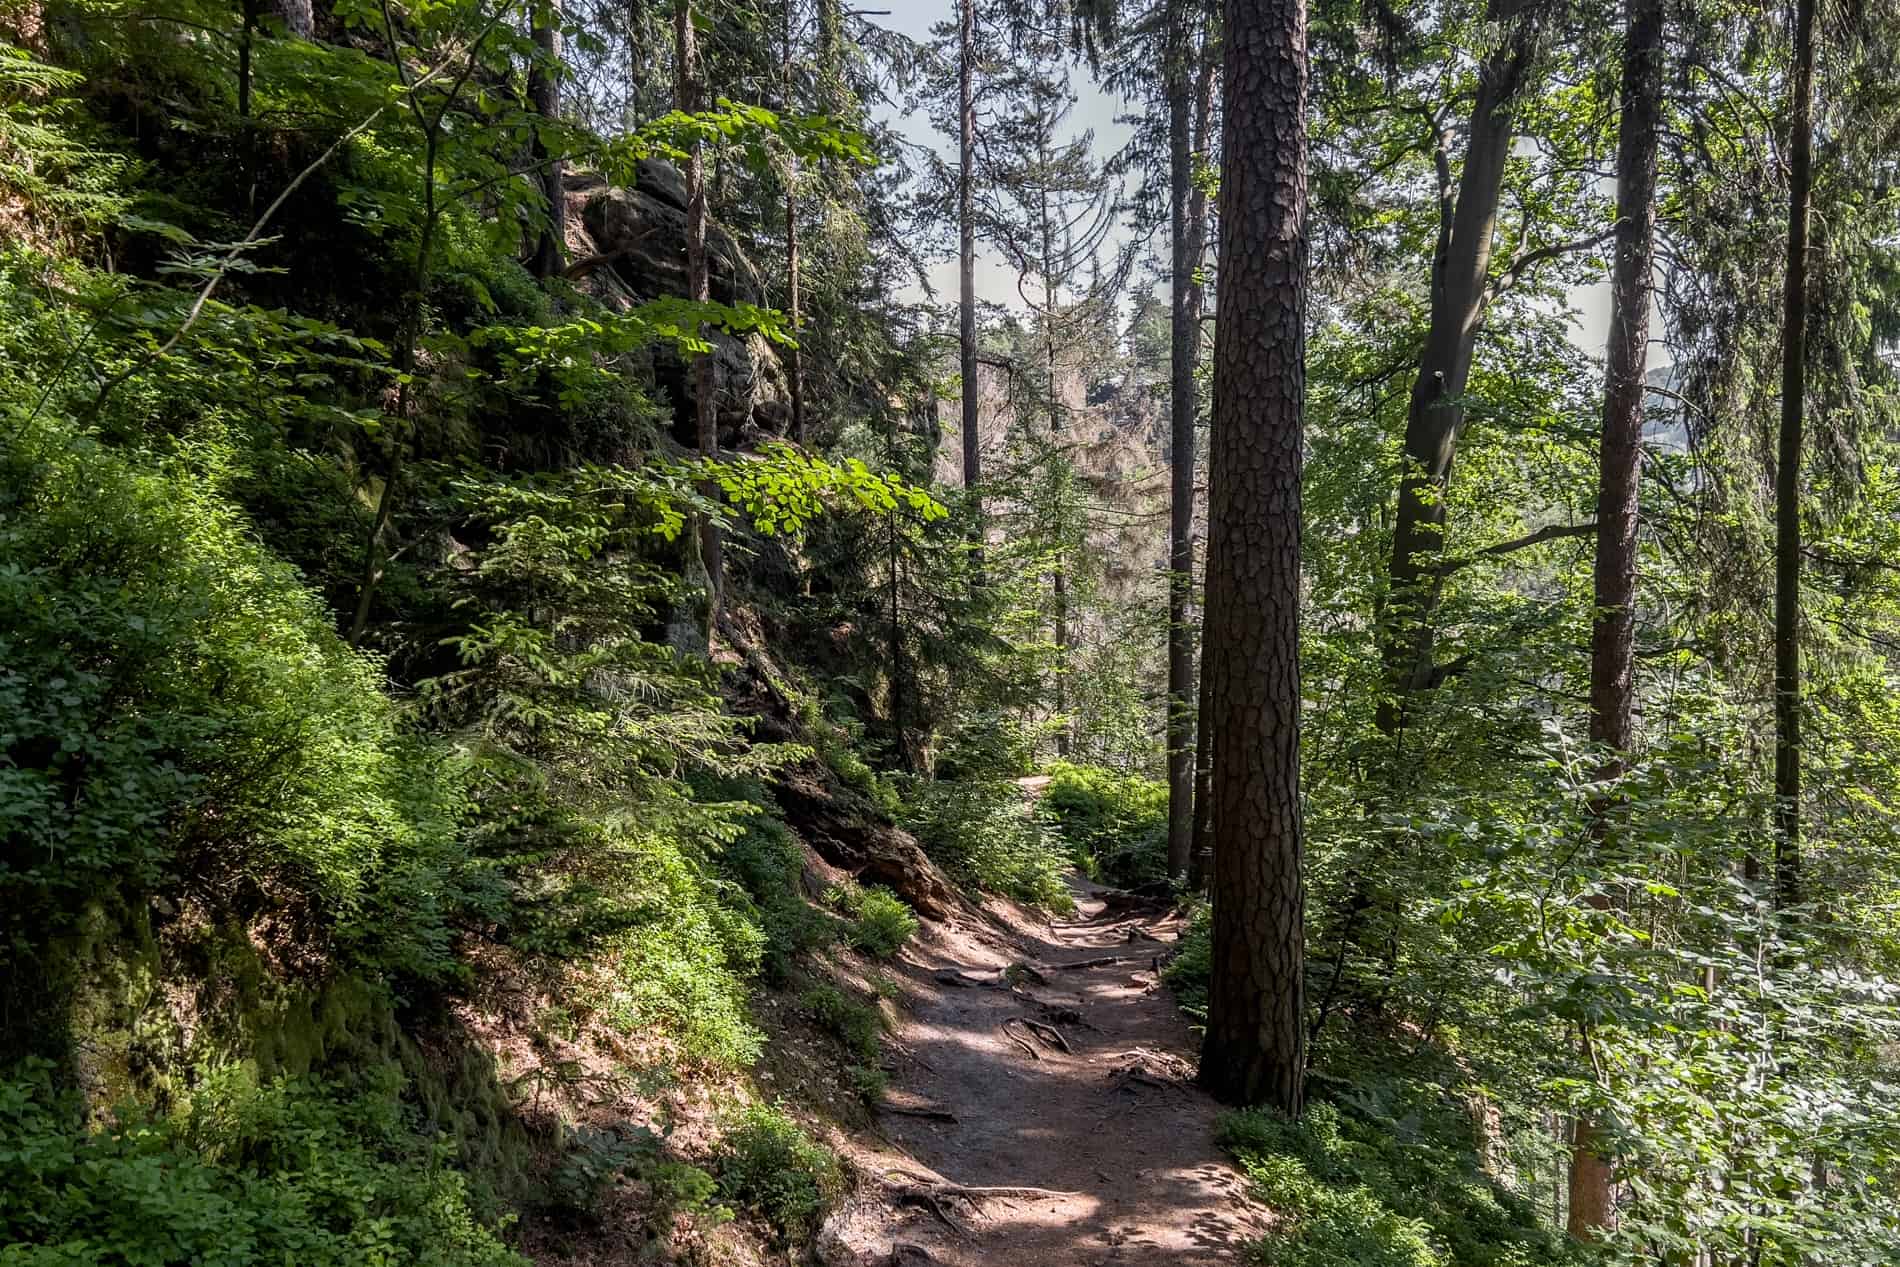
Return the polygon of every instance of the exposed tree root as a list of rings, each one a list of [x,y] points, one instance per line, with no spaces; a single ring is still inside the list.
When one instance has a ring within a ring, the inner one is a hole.
[[[1084,970],[1115,965],[1120,963],[1141,961],[1142,956],[1105,956],[1082,961],[1049,965],[1051,970],[1062,971]]]
[[[1052,1025],[1024,1017],[1008,1017],[1001,1023],[1006,1034],[1010,1024],[1020,1024],[1046,1045],[1057,1048],[1065,1052],[1072,1052],[1072,1048],[1061,1032]]]

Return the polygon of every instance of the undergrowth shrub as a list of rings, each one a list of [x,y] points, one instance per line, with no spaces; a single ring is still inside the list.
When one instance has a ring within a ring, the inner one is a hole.
[[[606,942],[615,970],[605,1007],[608,1018],[626,1030],[655,1025],[677,1038],[688,1057],[730,1067],[744,1066],[758,1057],[764,1041],[747,1008],[748,981],[758,972],[765,953],[766,936],[745,905],[726,900],[737,895],[689,837],[660,830],[617,837],[615,855],[618,874],[610,880],[628,926]]]
[[[43,421],[14,434],[0,453],[0,734],[0,911],[14,945],[38,944],[64,927],[80,904],[104,891],[136,903],[144,893],[185,888],[215,904],[268,890],[316,910],[343,949],[390,972],[435,979],[455,972],[448,928],[454,911],[492,891],[494,881],[467,857],[459,834],[467,799],[460,762],[402,732],[373,662],[346,647],[296,573],[251,540],[242,521],[219,496],[216,448],[188,449],[163,461],[109,449],[60,423]]]
[[[105,1127],[88,1129],[78,1098],[55,1090],[47,1065],[35,1061],[0,1080],[0,1262],[34,1267],[118,1263],[155,1267],[361,1267],[366,1264],[425,1264],[431,1267],[514,1267],[526,1261],[505,1247],[453,1159],[453,1141],[423,1132],[390,1078],[352,1089],[306,1077],[259,1084],[237,1065],[210,1071],[185,1108],[169,1119],[127,1112]]]
[[[729,1122],[719,1147],[718,1184],[720,1194],[741,1208],[765,1220],[785,1241],[801,1242],[813,1235],[827,1206],[843,1192],[844,1172],[835,1154],[817,1142],[780,1107],[754,1103],[737,1113]]]
[[[964,883],[1060,912],[1073,909],[1073,899],[1063,879],[1070,861],[1058,838],[1030,813],[1020,788],[1011,781],[920,781],[912,783],[902,822],[915,835],[931,858]]]
[[[863,887],[848,881],[828,890],[825,896],[827,902],[850,919],[844,938],[851,947],[876,958],[887,959],[894,957],[919,927],[919,922],[909,906],[893,892],[881,886]]]
[[[833,984],[817,984],[801,995],[801,1004],[821,1027],[845,1044],[852,1052],[866,1062],[875,1062],[879,1052],[883,1030],[882,1016],[876,1008],[856,1000]]]
[[[1209,986],[1212,967],[1211,930],[1212,907],[1200,902],[1190,914],[1172,956],[1162,971],[1162,978],[1172,990],[1179,1009],[1198,1022],[1206,1022]]]
[[[1479,1170],[1468,1121],[1433,1088],[1387,1081],[1352,1088],[1343,1104],[1316,1102],[1296,1124],[1268,1110],[1245,1110],[1224,1115],[1216,1134],[1253,1181],[1260,1197],[1283,1218],[1259,1246],[1259,1260],[1270,1267],[1546,1267],[1583,1261],[1561,1236],[1540,1224],[1529,1202],[1500,1188]]]
[[[743,833],[724,847],[722,863],[749,899],[763,936],[762,975],[768,984],[781,987],[789,982],[797,956],[829,946],[839,934],[839,921],[807,900],[803,890],[804,857],[788,830],[777,820],[756,816],[747,820]]]
[[[1167,787],[1165,782],[1101,767],[1062,762],[1049,767],[1050,782],[1038,803],[1039,814],[1061,834],[1078,858],[1104,882],[1123,887],[1134,887],[1167,880]]]

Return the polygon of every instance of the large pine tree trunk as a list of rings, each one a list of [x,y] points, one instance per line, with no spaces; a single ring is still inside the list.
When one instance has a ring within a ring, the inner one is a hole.
[[[1209,724],[1215,731],[1212,789],[1216,854],[1208,1025],[1201,1056],[1200,1079],[1213,1094],[1229,1102],[1264,1103],[1298,1116],[1304,1101],[1303,952],[1304,895],[1300,790],[1300,536],[1306,287],[1306,16],[1304,0],[1226,0],[1220,320],[1216,330],[1206,615]]]
[[[958,194],[959,247],[959,344],[962,385],[962,471],[964,487],[974,493],[981,480],[978,418],[977,336],[974,269],[975,253],[974,199],[975,129],[975,0],[960,0],[959,53],[959,171]],[[971,505],[973,532],[980,546],[983,531],[980,504]]]
[[[1617,216],[1600,451],[1592,638],[1590,738],[1611,754],[1601,776],[1612,779],[1622,773],[1632,740],[1634,643],[1640,465],[1652,286],[1654,205],[1661,102],[1664,11],[1662,0],[1630,0],[1624,51],[1617,167]],[[1584,1116],[1575,1123],[1569,1180],[1568,1231],[1578,1239],[1593,1240],[1611,1224],[1613,1171],[1598,1121]]]
[[[1440,178],[1446,200],[1432,272],[1428,331],[1409,405],[1395,532],[1380,633],[1387,680],[1377,719],[1382,734],[1393,735],[1402,731],[1409,695],[1429,688],[1434,678],[1432,622],[1441,587],[1438,563],[1444,544],[1446,492],[1465,411],[1459,401],[1466,391],[1486,290],[1504,170],[1514,141],[1513,107],[1524,85],[1535,44],[1533,23],[1520,17],[1482,67],[1470,118],[1464,164],[1453,199],[1446,156],[1440,151]]]
[[[1775,840],[1774,893],[1776,910],[1784,911],[1800,902],[1801,816],[1799,610],[1801,559],[1800,501],[1805,385],[1808,233],[1811,195],[1812,103],[1815,0],[1797,0],[1791,113],[1790,182],[1782,373],[1782,409],[1776,469],[1775,727]]]
[[[540,180],[545,200],[548,223],[538,239],[530,268],[537,277],[549,278],[564,269],[566,208],[563,162],[559,156],[550,155],[537,135],[531,150],[540,170]],[[534,16],[534,39],[539,57],[528,78],[528,96],[534,113],[553,123],[560,114],[559,65],[562,52],[559,3],[552,0],[537,9]]]

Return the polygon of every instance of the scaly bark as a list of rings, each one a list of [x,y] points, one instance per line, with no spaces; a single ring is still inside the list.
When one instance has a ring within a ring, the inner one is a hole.
[[[1215,342],[1206,616],[1210,710],[1206,722],[1215,729],[1212,789],[1216,856],[1208,1024],[1199,1066],[1202,1084],[1226,1102],[1265,1103],[1296,1117],[1304,1105],[1303,946],[1304,894],[1300,792],[1300,535],[1307,249],[1306,18],[1304,0],[1226,0],[1220,320]]]

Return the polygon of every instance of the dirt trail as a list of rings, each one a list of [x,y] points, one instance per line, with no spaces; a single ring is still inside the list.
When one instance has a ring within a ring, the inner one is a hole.
[[[1211,1135],[1218,1107],[1191,1084],[1193,1040],[1156,973],[1158,958],[1180,931],[1172,916],[1107,910],[1101,890],[1077,880],[1078,914],[1048,924],[1010,906],[992,906],[993,924],[934,925],[906,954],[907,1009],[893,1037],[899,1064],[880,1123],[889,1148],[857,1149],[858,1166],[886,1181],[883,1193],[850,1206],[827,1226],[820,1249],[828,1265],[948,1264],[952,1267],[1139,1263],[1224,1264],[1243,1261],[1245,1245],[1265,1232],[1270,1216],[1245,1196],[1245,1181],[1226,1164]]]

